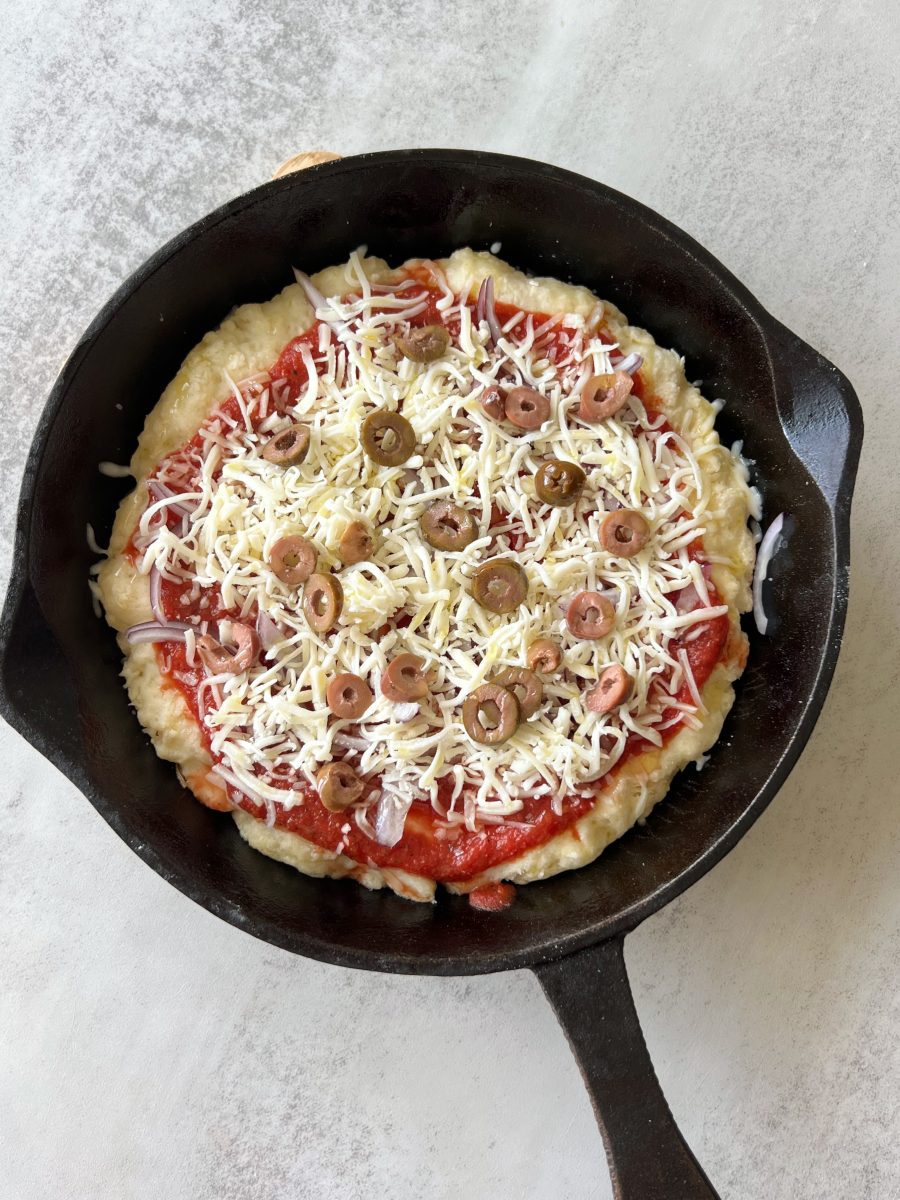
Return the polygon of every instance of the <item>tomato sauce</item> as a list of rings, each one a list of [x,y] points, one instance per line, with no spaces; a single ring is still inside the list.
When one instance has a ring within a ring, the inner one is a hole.
[[[402,840],[392,848],[381,845],[360,830],[350,814],[326,811],[312,786],[295,778],[269,778],[268,782],[303,797],[289,809],[275,804],[276,826],[295,833],[326,849],[339,850],[361,863],[421,874],[438,881],[460,882],[541,844],[573,825],[594,806],[595,795],[569,798],[557,814],[547,798],[528,796],[512,822],[470,830],[459,824],[449,828],[427,799],[414,801],[407,817]],[[166,684],[179,689],[209,745],[208,733],[202,719],[205,701],[199,689],[206,675],[201,665],[189,666],[185,646],[176,642],[157,643],[156,654]],[[268,374],[273,395],[278,394],[277,408],[294,402],[309,380],[302,350],[318,351],[318,325],[287,344]],[[239,615],[223,606],[218,589],[204,589],[194,597],[191,582],[161,581],[161,606],[167,619],[217,619]],[[694,628],[693,641],[673,641],[673,651],[683,644],[698,688],[702,688],[725,649],[730,625],[725,615]],[[411,322],[419,326],[443,321],[436,304],[441,297],[424,267],[413,273],[423,290],[408,289],[409,301],[426,300],[428,307]],[[181,450],[167,460],[168,478],[179,465],[185,491],[197,473],[196,456],[203,444],[202,430]],[[590,786],[601,791],[631,757],[652,747],[644,739],[632,734],[613,770]],[[231,396],[218,408],[215,416],[239,423],[245,420],[237,400]],[[653,399],[637,371],[634,390],[654,419]],[[508,323],[520,309],[499,302],[495,307],[500,324]],[[452,780],[440,781],[439,800],[444,809],[451,803]],[[241,808],[262,819],[266,809],[242,796]],[[175,528],[181,518],[168,508],[162,518]],[[686,682],[675,699],[690,704],[691,695]],[[548,356],[566,352],[551,335]],[[666,741],[682,727],[677,723],[660,734]],[[139,558],[136,528],[128,551]],[[549,320],[547,314],[533,313],[535,328]],[[500,907],[500,895],[491,894],[485,904]],[[702,544],[694,542],[690,554],[701,556]],[[452,335],[458,334],[458,323],[445,322]],[[710,582],[710,602],[714,606],[719,600]],[[509,519],[495,510],[492,524]],[[525,327],[522,320],[509,333],[514,336]],[[400,613],[397,624],[409,619]],[[603,341],[613,340],[602,330]],[[677,715],[673,708],[664,717]],[[254,426],[261,422],[251,415]]]

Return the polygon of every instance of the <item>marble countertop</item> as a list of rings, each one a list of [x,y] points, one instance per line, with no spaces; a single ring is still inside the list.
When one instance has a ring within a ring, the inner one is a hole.
[[[96,309],[149,252],[206,211],[264,178],[293,151],[323,146],[341,153],[416,145],[463,145],[527,155],[599,178],[663,212],[717,254],[779,318],[845,370],[858,389],[868,425],[854,514],[854,563],[849,622],[835,682],[814,736],[785,788],[737,849],[704,880],[630,936],[626,953],[647,1041],[676,1118],[714,1183],[728,1200],[887,1200],[900,1194],[900,859],[896,749],[900,717],[900,525],[894,523],[897,496],[900,267],[900,183],[896,145],[900,27],[891,0],[712,3],[466,3],[295,5],[39,0],[4,8],[0,109],[0,167],[4,178],[0,470],[0,589],[8,573],[16,489],[33,428],[56,371]],[[550,1010],[529,973],[454,980],[370,976],[298,959],[239,933],[183,898],[134,857],[62,776],[6,727],[0,728],[0,1194],[11,1199],[241,1198],[609,1197],[603,1151],[576,1067]]]

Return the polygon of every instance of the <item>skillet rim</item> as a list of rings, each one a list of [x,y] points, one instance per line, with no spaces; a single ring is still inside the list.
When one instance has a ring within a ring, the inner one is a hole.
[[[49,435],[67,391],[92,343],[137,289],[191,241],[254,204],[265,194],[302,185],[296,174],[270,180],[216,208],[175,235],[146,260],[119,286],[81,335],[56,378],[38,422],[26,462],[17,512],[12,567],[0,625],[0,716],[75,784],[122,840],[158,874],[204,908],[238,928],[289,951],[336,965],[409,974],[456,975],[524,968],[559,959],[598,942],[627,933],[699,879],[728,853],[766,808],[791,771],[810,736],[828,692],[838,656],[848,600],[850,502],[862,438],[862,413],[853,389],[841,373],[768,313],[747,288],[696,240],[650,208],[597,180],[536,160],[481,151],[421,148],[406,150],[369,152],[310,167],[308,173],[335,175],[353,172],[359,165],[416,162],[490,164],[534,178],[536,173],[594,195],[598,193],[696,261],[718,290],[728,292],[755,323],[771,364],[774,347],[814,355],[820,373],[831,372],[830,385],[839,391],[848,429],[846,450],[834,496],[822,495],[831,517],[830,535],[834,550],[833,590],[824,647],[814,682],[803,697],[803,711],[784,750],[763,785],[732,824],[676,875],[598,926],[596,920],[559,939],[544,937],[536,947],[486,953],[471,961],[460,956],[389,954],[343,946],[244,912],[239,905],[169,868],[149,845],[127,829],[118,812],[80,766],[30,722],[28,711],[14,701],[6,686],[6,662],[19,610],[29,585],[32,504]],[[811,470],[782,427],[780,433],[796,462]]]

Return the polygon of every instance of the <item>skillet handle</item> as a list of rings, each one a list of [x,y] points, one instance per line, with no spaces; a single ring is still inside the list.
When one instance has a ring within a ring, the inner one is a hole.
[[[839,369],[780,323],[774,321],[770,339],[778,349],[773,364],[776,372],[779,415],[789,441],[831,506],[847,515],[863,437],[863,416],[859,400],[850,382]]]
[[[623,937],[617,937],[558,961],[533,968],[571,1045],[588,1090],[606,1149],[615,1200],[718,1200],[718,1196],[678,1130],[654,1072],[633,1001],[623,955]]]

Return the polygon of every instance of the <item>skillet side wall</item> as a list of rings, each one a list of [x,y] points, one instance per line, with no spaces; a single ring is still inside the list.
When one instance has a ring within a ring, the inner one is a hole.
[[[371,969],[445,974],[488,971],[545,961],[637,924],[714,864],[765,807],[802,748],[820,709],[835,662],[846,603],[849,495],[861,431],[849,417],[843,434],[816,424],[835,386],[826,363],[767,316],[741,285],[687,236],[625,196],[555,168],[494,155],[450,151],[408,151],[351,158],[264,186],[213,213],[166,246],[128,281],[99,315],[61,374],[39,429],[23,488],[16,570],[4,614],[0,704],[5,716],[78,785],[121,837],[166,879],[222,918],[277,945],[331,962]],[[726,403],[719,423],[722,440],[743,439],[764,497],[766,522],[784,509],[798,530],[777,563],[768,604],[779,617],[773,638],[751,637],[751,657],[732,714],[704,772],[685,771],[644,827],[630,832],[586,869],[521,889],[515,906],[486,920],[457,898],[422,907],[352,885],[309,880],[247,848],[230,822],[187,799],[170,766],[157,760],[127,704],[114,637],[93,614],[86,579],[91,560],[84,531],[90,521],[103,545],[125,484],[98,475],[98,461],[128,462],[144,418],[189,349],[237,303],[266,299],[289,282],[292,264],[316,271],[360,244],[394,262],[415,254],[442,255],[463,244],[485,249],[498,240],[505,259],[523,270],[584,283],[686,357],[688,376]],[[800,459],[819,465],[825,436],[849,440],[849,464],[838,485],[819,487]]]

